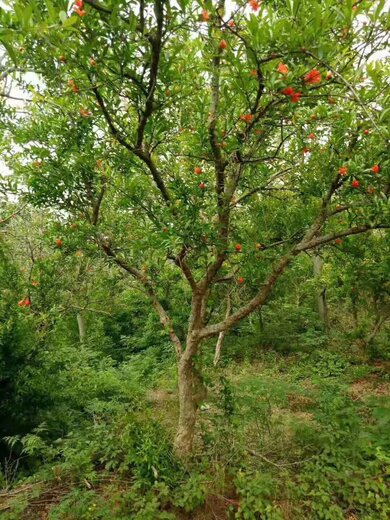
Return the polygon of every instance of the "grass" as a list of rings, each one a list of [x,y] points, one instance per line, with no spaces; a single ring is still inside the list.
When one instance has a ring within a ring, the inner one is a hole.
[[[230,518],[299,520],[304,517],[314,520],[378,520],[387,518],[389,493],[386,480],[390,464],[388,430],[390,419],[389,401],[390,383],[386,363],[371,364],[347,358],[340,353],[329,351],[287,356],[260,352],[252,361],[229,361],[216,369],[204,367],[209,394],[200,411],[195,457],[184,466],[174,461],[168,447],[177,421],[176,377],[174,365],[168,363],[162,371],[155,371],[138,406],[128,418],[122,408],[112,419],[103,420],[86,434],[64,444],[61,455],[41,472],[39,485],[30,480],[0,496],[4,520],[35,520],[126,519],[155,520],[159,518],[200,519]],[[92,473],[82,468],[83,456]],[[114,451],[119,442],[123,444],[123,450]],[[136,439],[130,443],[123,433]],[[150,427],[153,421],[163,426]],[[126,430],[130,420],[135,424]]]

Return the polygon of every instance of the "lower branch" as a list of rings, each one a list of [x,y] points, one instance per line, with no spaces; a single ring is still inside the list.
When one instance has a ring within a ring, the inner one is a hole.
[[[267,281],[252,300],[225,319],[221,322],[204,327],[199,333],[199,337],[203,339],[209,337],[219,334],[220,332],[229,330],[233,325],[247,316],[257,308],[261,306],[265,303],[275,284],[278,279],[283,273],[292,260],[299,252],[293,251],[293,252],[283,257],[274,268]]]
[[[182,347],[181,342],[174,330],[171,318],[169,316],[159,301],[150,281],[142,272],[130,265],[125,261],[118,257],[108,244],[100,243],[100,247],[105,253],[109,257],[119,266],[139,281],[143,286],[151,302],[153,307],[159,316],[160,322],[165,330],[169,333],[170,338],[174,346],[177,357],[180,358],[182,351]]]
[[[345,230],[341,232],[332,233],[327,235],[321,236],[308,241],[303,241],[297,245],[296,250],[299,252],[314,248],[331,242],[338,238],[341,238],[347,236],[364,233],[371,230],[378,229],[385,229],[390,228],[390,225],[382,224],[365,224],[367,225],[358,226]]]

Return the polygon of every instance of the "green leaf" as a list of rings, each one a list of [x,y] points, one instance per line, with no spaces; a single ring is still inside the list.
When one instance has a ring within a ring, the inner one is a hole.
[[[61,22],[62,23],[64,24],[68,18],[67,13],[64,11],[60,11],[58,15]]]
[[[63,22],[63,26],[66,27],[70,27],[74,25],[79,21],[79,17],[75,15],[72,15]]]
[[[2,38],[0,41],[5,48],[10,58],[15,65],[19,64],[18,63],[17,56],[11,44],[7,42]]]

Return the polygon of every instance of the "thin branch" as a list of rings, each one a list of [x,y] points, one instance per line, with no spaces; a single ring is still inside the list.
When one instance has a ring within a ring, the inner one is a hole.
[[[148,167],[156,184],[162,195],[164,200],[170,205],[171,199],[169,193],[159,172],[150,154],[143,150],[132,146],[123,136],[120,131],[116,126],[108,110],[104,100],[98,88],[92,81],[91,77],[89,77],[92,85],[92,90],[102,111],[104,117],[109,127],[111,133],[119,143],[142,160]]]
[[[175,348],[176,354],[178,358],[182,355],[182,347],[181,342],[174,330],[172,321],[168,314],[159,301],[150,281],[143,272],[130,265],[124,260],[118,257],[116,254],[108,244],[103,242],[99,242],[99,245],[106,255],[114,261],[117,265],[130,274],[138,281],[142,284],[155,310],[159,316],[160,322],[165,330],[169,333],[170,338]]]
[[[304,241],[296,246],[296,250],[300,252],[304,251],[326,244],[335,240],[335,239],[357,234],[365,233],[365,232],[376,229],[390,229],[390,225],[384,224],[365,224],[367,225],[358,226],[339,232],[337,232],[315,238],[309,241]]]

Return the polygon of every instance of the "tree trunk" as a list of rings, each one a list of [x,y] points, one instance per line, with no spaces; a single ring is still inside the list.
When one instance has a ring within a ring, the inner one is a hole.
[[[215,349],[215,354],[213,364],[215,367],[218,364],[221,356],[221,352],[223,344],[224,339],[226,334],[226,331],[223,331],[219,333]]]
[[[320,318],[325,330],[328,331],[329,327],[328,311],[326,295],[326,288],[324,285],[317,296],[317,306]],[[318,278],[321,276],[323,265],[323,261],[321,257],[316,253],[313,257],[313,272],[315,277]]]
[[[178,373],[179,403],[179,420],[174,447],[176,452],[180,457],[184,457],[192,452],[193,442],[195,431],[197,404],[194,399],[193,378],[193,372],[192,359],[179,362]]]
[[[379,332],[382,326],[386,321],[387,317],[385,316],[377,316],[374,326],[373,330],[371,332],[365,340],[365,344],[366,348],[371,344]]]
[[[195,432],[196,418],[198,407],[200,403],[206,396],[206,390],[201,377],[193,362],[193,356],[195,352],[196,346],[192,345],[188,345],[178,365],[179,412],[179,419],[177,432],[174,445],[175,452],[179,457],[183,458],[189,455],[192,451]],[[188,355],[189,351],[192,354]]]
[[[84,317],[81,313],[77,313],[77,319],[79,334],[79,339],[81,344],[84,344],[85,342],[86,334],[86,330]]]
[[[226,331],[221,331],[218,336],[217,343],[216,343],[214,360],[213,363],[216,367],[220,359],[223,344],[227,331],[225,330]],[[228,294],[227,299],[227,305],[225,318],[229,317],[231,308],[231,301],[230,294]]]

